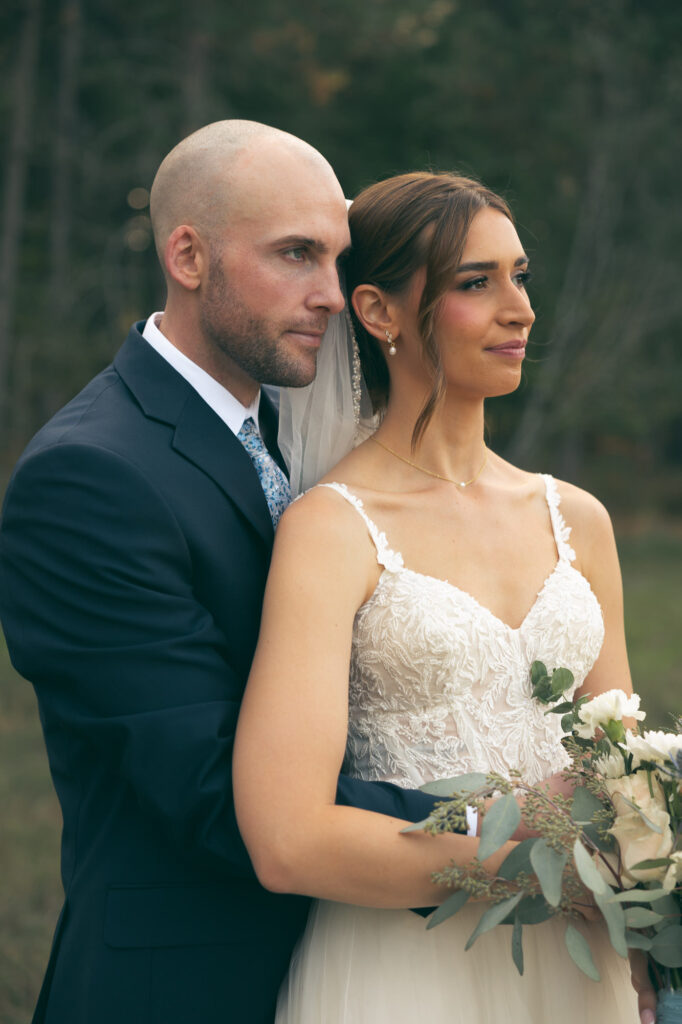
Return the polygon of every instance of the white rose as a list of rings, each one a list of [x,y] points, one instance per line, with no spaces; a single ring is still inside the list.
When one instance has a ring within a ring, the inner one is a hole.
[[[626,734],[625,744],[627,749],[633,756],[633,768],[637,768],[643,761],[649,761],[657,763],[664,763],[682,750],[682,734],[660,731],[647,731],[642,736],[634,734],[629,729]]]
[[[625,888],[630,888],[639,882],[660,881],[667,875],[668,866],[649,869],[633,869],[633,865],[645,860],[669,857],[673,847],[673,836],[662,787],[655,777],[651,776],[651,792],[647,773],[640,772],[618,779],[606,779],[605,785],[612,799],[616,813],[616,820],[609,830],[619,844],[622,869],[621,879]],[[661,829],[661,833],[652,831],[637,812],[630,807],[623,798],[635,803],[652,823]]]
[[[682,883],[682,851],[677,851],[670,855],[673,862],[668,868],[665,876],[662,882],[662,887],[671,892],[678,884]]]
[[[640,697],[636,693],[629,696],[623,691],[619,689],[612,689],[597,696],[580,707],[579,712],[579,718],[583,724],[575,727],[579,736],[586,739],[592,738],[597,730],[611,721],[621,721],[623,717],[630,717],[642,721],[645,717],[645,712],[639,711]]]

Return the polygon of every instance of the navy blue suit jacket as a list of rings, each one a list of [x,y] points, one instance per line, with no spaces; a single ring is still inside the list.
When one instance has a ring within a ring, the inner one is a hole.
[[[62,873],[65,900],[34,1021],[50,1024],[270,1024],[276,993],[309,908],[306,898],[270,894],[258,884],[237,829],[231,793],[231,753],[239,705],[255,646],[273,537],[271,521],[255,470],[240,443],[203,400],[141,337],[138,324],[113,362],[39,432],[23,454],[8,488],[0,534],[0,612],[13,664],[35,686],[53,779],[63,811]],[[340,777],[338,801],[413,820],[424,818],[434,804],[430,797],[385,785]],[[267,431],[276,432],[274,412],[264,397],[261,410]]]

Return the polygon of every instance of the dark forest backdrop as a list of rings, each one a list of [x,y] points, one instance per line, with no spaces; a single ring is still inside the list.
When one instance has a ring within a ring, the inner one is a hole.
[[[510,197],[536,271],[532,294],[538,315],[523,389],[490,409],[491,443],[529,468],[540,467],[589,485],[619,512],[682,512],[682,439],[680,330],[682,326],[682,204],[677,183],[682,160],[682,7],[677,0],[565,0],[560,4],[536,0],[335,0],[254,0],[145,0],[4,0],[0,14],[2,202],[0,225],[0,410],[5,470],[36,427],[111,358],[132,321],[163,304],[163,290],[151,242],[146,193],[160,159],[184,134],[211,120],[235,116],[267,121],[308,139],[330,159],[348,195],[381,176],[421,167],[464,169]]]

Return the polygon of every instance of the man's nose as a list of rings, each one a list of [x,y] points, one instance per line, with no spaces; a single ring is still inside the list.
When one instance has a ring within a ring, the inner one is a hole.
[[[339,312],[345,307],[345,297],[341,288],[338,270],[335,264],[334,267],[324,271],[318,284],[318,290],[310,297],[309,304],[314,308],[325,307],[332,315]]]

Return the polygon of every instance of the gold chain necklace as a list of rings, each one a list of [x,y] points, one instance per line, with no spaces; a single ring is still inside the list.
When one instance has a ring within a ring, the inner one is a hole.
[[[458,481],[425,468],[401,455],[389,447],[372,435],[368,438],[390,454],[406,464],[432,477],[454,484],[463,489],[476,482],[486,466],[488,457],[488,450],[486,446],[485,450],[484,460],[476,473],[471,479],[464,481]]]

